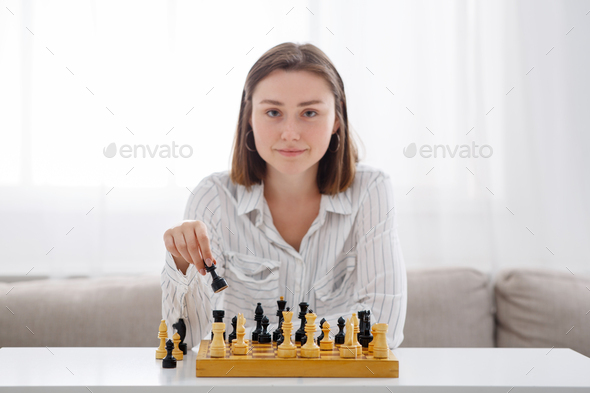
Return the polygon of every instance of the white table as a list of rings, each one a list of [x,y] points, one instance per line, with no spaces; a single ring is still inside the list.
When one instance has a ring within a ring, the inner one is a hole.
[[[155,360],[155,348],[14,348],[0,348],[0,391],[31,392],[147,392],[208,392],[215,393],[228,392],[237,393],[282,392],[304,393],[310,391],[327,393],[362,392],[464,392],[468,391],[514,393],[538,391],[552,392],[576,390],[590,392],[590,359],[570,349],[468,348],[399,348],[393,351],[400,361],[400,377],[395,379],[327,378],[196,378],[196,350],[190,351],[175,369],[162,369],[160,360]]]

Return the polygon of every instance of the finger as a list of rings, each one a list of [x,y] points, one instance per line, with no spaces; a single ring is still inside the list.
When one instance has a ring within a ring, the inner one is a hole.
[[[166,233],[164,236],[164,241],[166,249],[175,257],[177,258],[181,258],[181,256],[176,247],[174,243],[174,240],[171,234]]]
[[[181,232],[179,233],[174,235],[174,242],[176,246],[176,248],[181,255],[188,263],[193,264],[195,264],[194,263],[187,249],[187,247],[186,242],[182,233]]]
[[[187,249],[197,269],[202,274],[201,270],[204,269],[204,263],[199,251],[199,245],[195,234],[193,230],[189,232],[185,232],[183,235],[187,246]]]
[[[205,226],[203,226],[196,229],[197,239],[198,237],[199,246],[202,252],[202,256],[207,266],[212,266],[213,262],[213,257],[210,245],[210,241]]]

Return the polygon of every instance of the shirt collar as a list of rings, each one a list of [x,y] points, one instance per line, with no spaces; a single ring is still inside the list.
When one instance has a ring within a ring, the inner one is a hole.
[[[246,214],[255,209],[259,210],[261,214],[263,211],[263,192],[264,188],[263,183],[259,184],[255,184],[251,186],[251,190],[249,193],[246,189],[246,187],[240,184],[237,185],[237,191],[238,215]]]

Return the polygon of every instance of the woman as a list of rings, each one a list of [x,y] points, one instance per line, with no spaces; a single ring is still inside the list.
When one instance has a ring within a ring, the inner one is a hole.
[[[231,171],[216,172],[203,179],[189,196],[183,223],[165,232],[166,261],[161,277],[163,304],[162,314],[169,328],[169,338],[173,333],[172,324],[182,317],[187,325],[186,342],[191,348],[210,335],[213,309],[225,309],[226,332],[231,332],[231,318],[243,312],[249,329],[253,329],[256,304],[260,302],[271,324],[268,331],[277,327],[276,302],[282,295],[297,316],[299,302],[306,301],[319,318],[327,319],[334,333],[339,316],[346,318],[361,310],[370,310],[372,322],[389,323],[387,338],[390,348],[396,348],[403,340],[407,293],[405,267],[398,238],[391,181],[388,174],[358,163],[357,148],[350,135],[343,82],[333,64],[321,50],[310,44],[283,43],[267,51],[252,67],[245,82],[235,138]],[[210,286],[211,277],[203,267],[216,263],[216,272],[227,281],[229,288],[214,294]]]

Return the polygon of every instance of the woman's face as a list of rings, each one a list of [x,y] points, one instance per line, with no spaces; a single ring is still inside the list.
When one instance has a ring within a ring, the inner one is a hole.
[[[319,162],[328,149],[331,137],[339,127],[339,121],[335,114],[335,99],[327,82],[322,77],[307,71],[295,71],[275,70],[258,83],[252,97],[253,110],[249,123],[253,130],[256,150],[266,162],[280,172],[286,174],[295,174],[303,172]],[[302,152],[298,154],[282,154],[283,150],[297,150]]]

